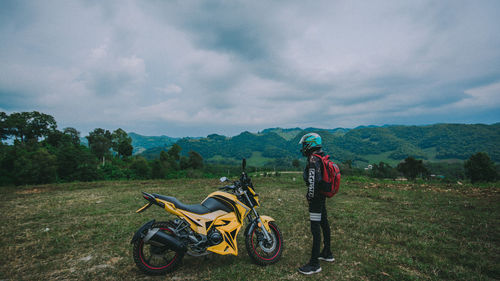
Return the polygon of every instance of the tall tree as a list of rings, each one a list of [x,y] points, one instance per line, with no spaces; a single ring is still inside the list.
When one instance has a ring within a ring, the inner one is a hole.
[[[53,132],[49,133],[49,135],[45,138],[44,142],[52,146],[52,147],[56,147],[56,148],[61,146],[65,143],[70,143],[70,138],[62,132],[58,130],[54,130]]]
[[[399,171],[406,177],[411,180],[415,180],[418,175],[422,175],[423,176],[428,174],[428,172],[424,165],[422,160],[416,160],[415,158],[411,157],[407,157],[404,161],[398,164],[397,169]]]
[[[4,141],[3,140],[8,138],[8,133],[9,133],[7,121],[8,121],[8,115],[4,112],[0,112],[0,142]]]
[[[188,162],[189,167],[193,168],[194,169],[202,169],[204,165],[202,156],[198,153],[194,151],[189,151],[189,155]]]
[[[176,143],[177,144],[173,144],[173,146],[169,149],[168,153],[175,161],[179,161],[180,159],[180,153],[182,149],[181,146],[180,146]]]
[[[105,166],[105,157],[109,152],[112,145],[112,136],[110,132],[101,128],[97,128],[93,130],[95,131],[90,132],[88,137],[86,137],[88,141],[91,152],[95,154],[99,159],[102,159],[102,165]]]
[[[55,120],[52,116],[34,111],[30,112],[13,113],[7,118],[8,134],[13,136],[17,139],[24,143],[29,140],[34,141],[38,141],[38,139],[42,137],[46,137],[58,127]]]
[[[179,165],[175,159],[167,152],[162,150],[160,153],[160,160],[162,164],[165,168],[167,170],[177,170],[179,169]]]
[[[189,158],[185,156],[181,156],[180,158],[179,165],[181,170],[184,170],[190,168]]]
[[[76,129],[72,127],[67,127],[63,129],[63,133],[71,138],[72,143],[76,146],[80,145],[80,132]]]
[[[113,150],[117,153],[119,157],[127,157],[132,155],[133,148],[132,144],[132,140],[125,131],[120,128],[116,130],[115,130],[112,135],[112,146]]]
[[[398,172],[388,164],[381,161],[379,164],[373,164],[372,166],[371,175],[376,178],[390,178],[394,179],[398,176]]]
[[[497,174],[494,163],[491,160],[487,153],[482,152],[478,152],[470,157],[464,164],[465,172],[466,176],[470,179],[472,183],[493,181],[497,178]]]
[[[7,134],[13,136],[22,143],[24,143],[25,139],[25,133],[26,135],[28,129],[27,126],[27,121],[28,115],[27,117],[28,112],[23,112],[19,113],[13,113],[9,116],[8,116],[6,121],[7,127]]]

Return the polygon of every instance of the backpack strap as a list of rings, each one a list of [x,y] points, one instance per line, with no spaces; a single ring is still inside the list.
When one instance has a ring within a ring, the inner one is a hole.
[[[330,155],[320,156],[322,155],[316,154],[312,154],[312,156],[315,156],[319,158],[323,161],[329,160]]]
[[[318,157],[320,160],[321,171],[322,175],[322,179],[325,180],[325,176],[328,177],[328,168],[327,164],[329,160],[329,155],[322,156],[318,154],[311,154],[314,156]]]

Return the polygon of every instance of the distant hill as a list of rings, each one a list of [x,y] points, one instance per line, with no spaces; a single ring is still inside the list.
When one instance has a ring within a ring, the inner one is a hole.
[[[332,129],[307,128],[306,129],[296,128],[291,129],[275,128],[270,128],[262,131],[261,134],[274,133],[275,133],[287,140],[289,140],[293,139],[296,135],[305,131],[323,131],[330,132],[330,133],[342,135],[351,129],[340,128]]]
[[[159,151],[158,148],[162,148],[169,147],[179,140],[179,138],[175,138],[162,135],[163,136],[145,136],[132,132],[127,134],[132,138],[132,146],[134,147],[133,154],[139,154],[144,152],[149,149],[154,149],[160,153],[161,149]]]
[[[432,161],[438,161],[445,160],[450,161],[465,160],[473,154],[480,151],[488,153],[494,162],[500,162],[500,122],[492,125],[440,124],[424,126],[401,126],[393,125],[360,127],[353,129],[326,129],[310,128],[306,129],[294,128],[289,129],[277,128],[266,129],[258,133],[244,132],[234,137],[230,137],[214,134],[210,135],[205,138],[186,138],[178,139],[177,143],[182,147],[182,153],[186,155],[188,151],[193,150],[201,154],[205,160],[216,162],[247,158],[252,165],[263,165],[274,162],[278,159],[296,159],[301,158],[298,142],[303,134],[310,132],[317,132],[322,136],[324,149],[338,161],[352,160],[354,164],[359,166],[382,161],[394,165],[409,156]],[[152,137],[145,137],[142,148],[152,147],[143,151],[143,155],[150,159],[158,156],[160,151],[166,148],[167,144],[171,145],[175,139],[166,137],[171,143],[166,142],[154,148],[152,143],[147,143]],[[138,139],[138,135],[133,134],[132,139]]]
[[[134,155],[143,153],[151,149],[152,151],[146,153],[154,155],[147,158],[154,158],[157,156],[154,154],[159,154],[162,149],[160,148],[168,148],[180,139],[166,136],[145,136],[132,132],[128,133],[132,140],[133,152]],[[84,145],[88,146],[88,141],[86,137],[80,137],[80,143]]]

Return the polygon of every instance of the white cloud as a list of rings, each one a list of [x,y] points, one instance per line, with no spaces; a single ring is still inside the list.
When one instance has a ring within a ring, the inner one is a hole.
[[[462,109],[471,108],[496,108],[500,107],[500,81],[488,85],[470,89],[466,90],[465,92],[468,96],[450,106]]]
[[[178,94],[182,92],[182,88],[179,86],[175,84],[169,84],[162,88],[157,88],[157,90],[161,92],[167,94],[165,95],[174,94]]]
[[[500,78],[500,38],[497,34],[499,3],[494,1],[466,2],[458,1],[422,1],[412,2],[390,1],[321,1],[313,3],[290,1],[285,3],[263,2],[208,3],[201,1],[177,2],[147,2],[130,0],[117,2],[59,1],[43,3],[21,1],[18,9],[0,6],[6,16],[0,17],[0,37],[7,38],[0,47],[0,107],[8,111],[37,110],[54,115],[59,123],[76,127],[122,127],[149,134],[167,134],[172,127],[184,135],[199,135],[193,127],[220,132],[229,127],[234,131],[279,126],[338,126],[353,127],[363,124],[442,122],[448,120],[443,111],[458,110],[456,120],[463,122],[485,110],[500,110],[498,91]]]
[[[104,44],[91,50],[89,58],[92,61],[98,61],[105,58],[108,54],[108,48],[107,44]]]

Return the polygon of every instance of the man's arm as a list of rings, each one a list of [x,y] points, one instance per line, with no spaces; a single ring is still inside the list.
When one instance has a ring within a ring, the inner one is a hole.
[[[316,170],[314,165],[310,165],[310,167],[308,170],[308,185],[307,198],[309,201],[313,199],[315,194],[316,173]]]

